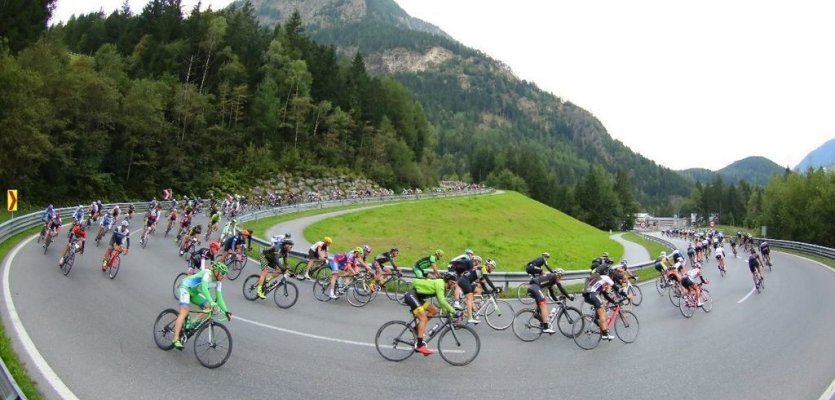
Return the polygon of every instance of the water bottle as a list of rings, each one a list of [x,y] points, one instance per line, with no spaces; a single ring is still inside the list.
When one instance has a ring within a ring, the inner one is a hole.
[[[432,337],[433,335],[441,325],[442,324],[438,323],[432,327],[427,333],[426,336],[428,337]]]
[[[557,312],[557,308],[555,307],[549,311],[548,320],[549,320],[553,319]]]

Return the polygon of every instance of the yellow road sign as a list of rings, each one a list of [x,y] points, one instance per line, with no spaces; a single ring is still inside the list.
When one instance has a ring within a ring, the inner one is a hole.
[[[18,202],[17,197],[17,190],[7,190],[7,205],[8,211],[12,212],[17,211]]]

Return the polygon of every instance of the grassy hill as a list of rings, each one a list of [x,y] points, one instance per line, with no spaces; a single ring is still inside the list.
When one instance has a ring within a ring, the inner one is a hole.
[[[416,260],[439,248],[445,252],[445,261],[460,254],[468,247],[484,258],[494,258],[500,271],[522,271],[528,261],[547,251],[552,255],[550,264],[567,269],[586,269],[593,258],[603,251],[609,252],[613,259],[619,259],[623,252],[623,246],[608,238],[608,233],[574,219],[563,213],[515,192],[503,194],[462,198],[429,200],[356,212],[333,218],[311,225],[305,231],[305,237],[311,241],[328,235],[334,239],[333,252],[342,252],[363,244],[372,245],[374,255],[395,245],[402,251],[397,264],[411,267]]]

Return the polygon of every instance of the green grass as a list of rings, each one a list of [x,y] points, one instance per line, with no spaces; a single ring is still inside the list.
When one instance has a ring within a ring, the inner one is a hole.
[[[43,398],[34,381],[30,379],[23,365],[13,350],[10,340],[5,332],[5,328],[0,321],[0,356],[6,365],[15,380],[28,399],[34,400]],[[39,227],[36,227],[12,237],[0,244],[0,260],[3,260],[11,249],[21,241],[27,237],[38,232]]]
[[[446,199],[435,199],[401,204],[395,207],[385,207],[342,215],[313,224],[305,230],[305,237],[311,241],[330,235],[334,240],[333,253],[344,251],[362,244],[370,244],[378,252],[393,246],[400,247],[399,264],[410,267],[415,261],[439,248],[444,250],[446,260],[458,255],[466,248],[471,248],[482,257],[496,259],[500,271],[522,271],[527,262],[546,251],[552,254],[549,264],[568,269],[587,269],[592,259],[604,251],[609,252],[613,259],[619,259],[623,253],[623,246],[608,238],[609,234],[572,218],[561,212],[517,193],[509,192],[499,195]]]
[[[636,234],[631,232],[627,232],[622,235],[623,239],[640,245],[646,249],[650,255],[650,259],[653,259],[658,256],[662,252],[668,252],[671,250],[656,242],[642,237]],[[630,260],[630,263],[641,263],[648,260]]]
[[[325,208],[298,212],[291,212],[284,214],[273,216],[251,221],[242,222],[237,225],[248,228],[254,232],[254,236],[267,239],[267,231],[272,227],[283,222],[309,216],[333,212],[343,210],[377,205],[379,203],[366,203],[362,204],[356,204],[345,206]],[[393,204],[389,202],[380,204]]]

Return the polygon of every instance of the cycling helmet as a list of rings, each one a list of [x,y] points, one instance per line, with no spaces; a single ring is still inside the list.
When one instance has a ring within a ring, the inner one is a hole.
[[[212,267],[212,270],[221,274],[222,275],[226,275],[228,271],[228,267],[224,263],[220,262],[216,262]]]
[[[472,259],[475,261],[479,263],[483,262],[482,261],[482,258],[480,256],[476,256]]]
[[[439,257],[443,257],[444,253],[441,249],[438,249],[434,252],[435,256]]]
[[[287,231],[284,235],[285,240],[286,239],[290,239],[291,238],[291,234],[288,232]]]
[[[399,252],[399,248],[395,247],[393,247],[389,250],[390,254],[392,252]]]
[[[609,258],[609,253],[607,252],[603,252],[601,255],[601,257],[608,258]]]
[[[628,262],[626,259],[623,259],[620,261],[620,265],[625,266],[629,263]]]
[[[326,237],[323,238],[323,241],[327,244],[329,245],[332,244],[332,238],[326,236]]]
[[[353,251],[357,253],[362,254],[363,252],[363,248],[361,247],[356,247]]]
[[[494,260],[490,259],[489,258],[486,262],[486,265],[492,269],[492,268],[496,268],[496,262]]]
[[[211,241],[209,245],[210,250],[214,253],[217,253],[220,249],[220,244],[216,241]]]
[[[660,254],[661,257],[666,257],[666,255],[667,255],[665,251],[662,251]]]
[[[445,282],[458,280],[457,279],[457,276],[452,273],[447,272],[443,273],[441,277]]]
[[[472,257],[474,254],[473,250],[471,249],[467,249],[463,252],[467,255]]]
[[[363,244],[362,249],[365,253],[371,253],[372,249],[369,245],[364,245]]]
[[[558,268],[553,272],[556,274],[560,277],[562,277],[566,274],[565,273],[564,269],[560,268]]]
[[[121,226],[125,227],[129,226],[129,222],[127,220],[123,220],[121,224]]]
[[[545,260],[546,259],[550,258],[550,253],[546,252],[544,252],[543,254],[542,252],[542,256]]]
[[[244,237],[250,237],[252,233],[251,230],[244,228],[246,229],[241,230],[241,235]]]
[[[693,265],[693,268],[702,268],[702,267],[701,263],[697,262],[696,261]]]
[[[680,254],[680,251],[677,249],[673,251],[673,254],[676,255]]]

